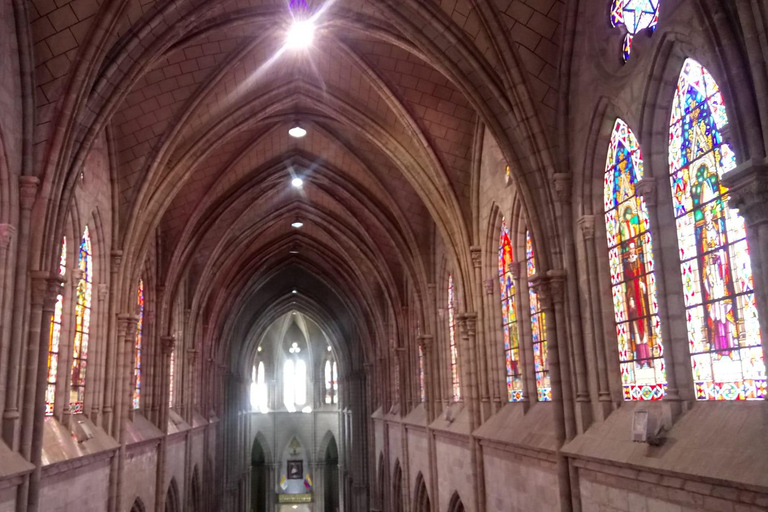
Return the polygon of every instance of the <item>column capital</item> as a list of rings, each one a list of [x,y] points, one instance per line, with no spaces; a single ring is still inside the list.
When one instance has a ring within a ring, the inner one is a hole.
[[[555,193],[555,198],[557,202],[566,205],[571,203],[573,192],[571,185],[572,183],[572,176],[567,173],[554,173],[553,178]]]
[[[464,313],[458,316],[461,320],[461,325],[465,334],[469,337],[476,336],[477,313],[473,312],[468,313]]]
[[[549,270],[545,275],[537,275],[533,277],[531,281],[540,301],[548,308],[555,304],[562,304],[564,301],[565,278],[566,274],[564,270]]]
[[[482,246],[470,246],[470,252],[473,265],[474,268],[477,269],[481,268],[482,262]]]
[[[43,310],[53,310],[58,296],[61,292],[61,287],[64,282],[64,278],[58,272],[54,273],[43,271],[33,271],[31,274],[31,304],[42,305]]]
[[[138,321],[138,317],[135,314],[121,313],[117,315],[118,324],[117,322],[118,335],[123,334],[127,334],[134,330],[135,326]],[[133,336],[126,336],[124,341],[128,342],[133,343]]]
[[[102,283],[98,285],[98,299],[100,300],[104,300],[108,297],[109,291],[109,285],[104,283]]]
[[[174,336],[162,336],[161,339],[162,349],[164,354],[170,355],[173,351],[175,347],[176,340]]]
[[[115,273],[119,271],[119,268],[121,264],[123,255],[123,250],[111,250],[110,255],[111,271]]]
[[[429,350],[434,341],[434,335],[421,335],[417,338],[417,342],[420,347],[425,350]]]
[[[768,164],[764,161],[757,161],[749,160],[723,175],[722,181],[729,189],[729,206],[738,210],[748,226],[768,224]]]
[[[595,237],[595,215],[582,215],[577,221],[582,233],[585,240],[593,240]]]
[[[70,285],[71,283],[72,287],[76,289],[79,285],[81,280],[82,280],[84,275],[84,271],[79,268],[74,268],[71,272],[72,279]]]
[[[652,206],[656,206],[657,204],[656,183],[654,179],[646,176],[635,184],[635,194],[644,199],[647,205]]]
[[[16,227],[10,224],[5,223],[0,225],[0,249],[8,249],[11,241],[16,233]]]
[[[34,203],[40,183],[39,178],[32,176],[22,176],[19,178],[20,186],[19,194],[21,209],[24,210],[31,210],[34,204]]]

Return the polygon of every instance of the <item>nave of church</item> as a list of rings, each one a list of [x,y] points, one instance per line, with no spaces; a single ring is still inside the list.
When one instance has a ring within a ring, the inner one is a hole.
[[[768,0],[0,0],[0,512],[768,512],[768,410],[765,363],[768,335]]]

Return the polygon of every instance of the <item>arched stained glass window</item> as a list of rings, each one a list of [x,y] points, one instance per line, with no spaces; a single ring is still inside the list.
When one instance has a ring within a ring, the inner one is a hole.
[[[541,308],[538,295],[529,281],[529,293],[534,363],[538,401],[551,401],[552,397],[549,373],[546,320],[545,315]],[[532,239],[529,231],[526,231],[526,262],[527,274],[530,279],[536,274],[536,263]]]
[[[338,405],[338,370],[336,361],[334,361],[332,367],[332,371],[333,403]]]
[[[652,242],[646,204],[642,197],[636,195],[635,186],[643,177],[643,162],[641,150],[634,134],[623,120],[616,119],[608,151],[604,181],[604,202],[615,320],[623,388],[624,400],[659,400],[665,395],[666,382],[663,346],[658,311]]]
[[[57,380],[59,347],[61,336],[63,308],[63,293],[58,293],[54,313],[51,319],[50,332],[49,338],[47,384],[46,391],[46,403],[45,414],[50,417],[54,412],[56,386]],[[67,247],[66,237],[63,237],[59,271],[62,278],[66,275],[67,253],[66,255]]]
[[[633,39],[635,35],[642,31],[647,29],[652,33],[657,27],[659,15],[659,5],[661,0],[613,0],[610,15],[610,22],[613,27],[618,27],[623,25],[627,31],[624,40],[622,50],[622,55],[625,62],[630,59]]]
[[[448,316],[449,338],[450,371],[453,396],[453,401],[459,401],[461,398],[461,392],[459,372],[459,363],[458,350],[455,333],[455,323],[454,284],[452,274],[449,274],[448,285]]]
[[[263,361],[258,362],[258,370],[256,365],[253,366],[252,373],[252,380],[250,394],[250,401],[253,410],[257,410],[263,413],[268,413],[268,391],[266,382],[265,369]]]
[[[303,406],[306,402],[307,373],[305,361],[298,355],[302,350],[295,341],[289,349],[289,354],[284,364],[283,371],[283,398],[286,409],[290,412],[295,412],[297,407]]]
[[[422,347],[419,344],[418,349],[418,365],[419,387],[420,400],[423,404],[425,401],[425,395],[424,372],[424,356]]]
[[[513,272],[513,255],[509,232],[504,217],[502,220],[499,248],[499,273],[502,313],[502,323],[506,364],[506,381],[509,401],[520,401],[523,397],[523,385],[520,367],[519,332],[517,322],[517,313],[515,299],[515,288]]]
[[[71,376],[70,403],[71,412],[75,414],[84,412],[84,403],[87,363],[89,344],[92,289],[92,253],[91,240],[88,226],[86,226],[80,244],[78,265],[82,273],[77,289],[75,317],[76,322]]]
[[[721,176],[735,167],[736,159],[729,145],[724,143],[722,131],[729,121],[721,92],[711,74],[696,61],[689,59],[683,65],[674,99],[670,124],[669,164],[674,210],[677,226],[689,342],[696,396],[700,400],[741,400],[764,398],[766,390],[766,378],[749,250],[743,218],[728,206],[728,189],[721,184]]]
[[[288,411],[293,412],[295,411],[295,384],[294,382],[295,366],[293,359],[287,359],[284,364],[283,371],[283,387],[284,403]]]
[[[144,281],[140,279],[137,293],[138,297],[139,315],[137,325],[134,360],[134,381],[133,404],[133,409],[138,409],[140,406],[142,383],[142,365],[141,367],[144,318]]]
[[[175,399],[175,389],[176,367],[176,351],[175,346],[171,352],[170,358],[169,371],[169,394],[168,392],[169,407],[173,408]]]
[[[333,399],[332,386],[333,383],[331,361],[326,359],[325,366],[325,404],[331,404]]]

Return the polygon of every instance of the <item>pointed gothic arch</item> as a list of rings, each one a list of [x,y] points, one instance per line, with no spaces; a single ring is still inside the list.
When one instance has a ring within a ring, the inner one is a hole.
[[[454,492],[449,503],[448,512],[465,512],[464,506],[458,492]]]
[[[403,504],[404,500],[403,487],[403,479],[402,470],[399,459],[396,460],[393,474],[392,487],[392,493],[391,508],[392,512],[403,512],[404,510]]]
[[[166,494],[165,508],[165,512],[181,512],[181,505],[180,501],[178,485],[175,478],[172,478],[169,484]]]
[[[426,483],[423,475],[420,471],[416,478],[416,485],[413,506],[413,512],[431,512],[431,504]]]

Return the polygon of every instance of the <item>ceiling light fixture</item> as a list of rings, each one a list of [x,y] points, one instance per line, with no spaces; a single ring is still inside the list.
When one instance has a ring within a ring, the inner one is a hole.
[[[291,180],[291,184],[293,187],[298,189],[302,187],[304,182],[303,181],[301,178],[297,177],[296,177]]]
[[[303,227],[304,223],[299,220],[297,220],[291,224],[292,227],[297,229]]]
[[[292,294],[296,294],[299,292],[295,289],[293,289],[292,292]]]
[[[296,138],[302,138],[306,136],[307,132],[307,130],[297,124],[291,128],[290,128],[288,132],[291,137]]]
[[[304,20],[298,19],[293,22],[287,33],[286,40],[286,47],[294,50],[305,49],[309,48],[312,44],[316,27],[312,18]]]

